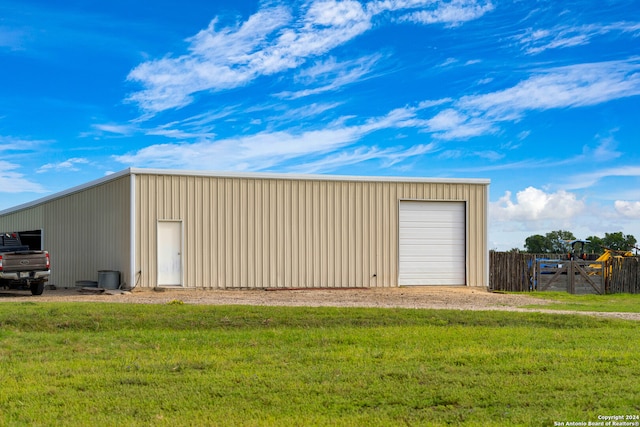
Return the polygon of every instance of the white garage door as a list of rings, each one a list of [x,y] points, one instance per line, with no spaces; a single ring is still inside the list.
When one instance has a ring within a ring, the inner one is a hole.
[[[465,202],[445,202],[401,201],[399,213],[399,285],[466,285],[465,268]]]

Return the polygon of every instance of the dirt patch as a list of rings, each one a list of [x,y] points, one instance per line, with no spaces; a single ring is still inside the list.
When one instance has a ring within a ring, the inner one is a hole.
[[[12,291],[0,292],[0,302],[49,301],[134,303],[145,304],[165,304],[178,299],[186,304],[285,306],[314,306],[361,307],[473,310],[530,311],[569,314],[581,314],[635,320],[640,320],[640,313],[613,313],[577,312],[537,309],[526,309],[522,306],[533,304],[539,305],[552,302],[524,295],[492,293],[483,288],[463,287],[430,287],[392,288],[335,289],[273,290],[223,290],[177,289],[164,288],[160,291],[145,289],[122,293],[86,293],[76,289],[45,290],[42,296],[32,296],[26,291]]]

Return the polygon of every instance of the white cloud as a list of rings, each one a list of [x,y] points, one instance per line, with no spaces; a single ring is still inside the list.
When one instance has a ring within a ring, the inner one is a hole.
[[[617,150],[617,142],[613,136],[607,136],[599,138],[598,145],[594,149],[588,148],[590,147],[585,147],[585,153],[591,157],[597,162],[607,162],[618,158],[623,154]]]
[[[211,21],[209,27],[188,40],[190,53],[176,58],[167,57],[140,64],[129,73],[128,80],[141,82],[145,89],[130,96],[129,100],[138,103],[143,110],[153,112],[182,107],[192,102],[192,94],[205,90],[219,90],[237,87],[245,84],[254,78],[256,71],[252,68],[261,55],[264,68],[268,68],[266,59],[260,53],[275,32],[290,22],[291,16],[288,10],[282,6],[262,10],[253,15],[241,26],[216,30],[217,20]]]
[[[508,191],[496,202],[490,205],[492,220],[499,221],[536,222],[541,221],[556,221],[559,223],[563,223],[575,217],[583,212],[586,206],[584,201],[579,199],[575,194],[561,190],[554,193],[549,193],[533,187],[529,187],[517,193],[515,203],[512,199],[512,193]]]
[[[34,150],[46,143],[50,143],[52,141],[44,140],[33,140],[16,137],[0,135],[0,152],[19,151],[23,151]]]
[[[295,91],[287,91],[276,94],[275,96],[286,99],[296,99],[307,96],[314,95],[330,91],[335,91],[347,85],[357,81],[362,81],[372,70],[382,56],[377,54],[339,63],[333,57],[325,61],[321,61],[310,67],[300,72],[295,78],[296,82],[316,86],[312,88]]]
[[[423,24],[431,24],[444,23],[453,26],[460,25],[461,23],[476,19],[493,10],[495,8],[490,1],[483,4],[476,1],[458,0],[453,0],[449,2],[440,2],[436,3],[436,8],[432,10],[423,10],[410,13],[403,17],[399,20]]]
[[[351,151],[342,151],[325,157],[320,160],[299,164],[289,170],[302,173],[312,173],[332,171],[340,167],[356,164],[371,160],[381,160],[383,168],[388,168],[407,159],[437,150],[435,144],[421,144],[405,149],[398,147],[394,147],[383,149],[376,147],[359,147]]]
[[[454,100],[451,98],[442,98],[444,99],[434,100],[426,100],[419,103],[419,107],[417,108],[424,109],[429,108],[446,104],[450,103]]]
[[[293,158],[310,154],[323,153],[333,150],[357,140],[359,134],[352,129],[331,129],[333,130],[311,131],[300,134],[292,134],[287,132],[263,133],[249,136],[212,141],[203,141],[190,144],[162,144],[149,146],[135,153],[114,157],[117,161],[127,164],[174,168],[228,170],[264,170]]]
[[[189,54],[174,58],[169,57],[141,64],[130,72],[128,80],[141,82],[145,89],[130,96],[130,100],[138,103],[143,110],[153,112],[182,107],[192,102],[192,95],[200,91],[229,89],[243,85],[260,75],[269,75],[297,67],[307,59],[324,53],[368,30],[371,24],[360,3],[353,1],[330,1],[314,2],[298,19],[294,19],[289,9],[281,6],[264,9],[253,15],[239,27],[216,29],[217,20],[212,21],[209,27],[190,39]]]
[[[425,122],[427,126],[428,131],[434,133],[434,137],[441,139],[466,139],[472,137],[483,135],[497,131],[491,122],[481,117],[471,117],[457,110],[449,108],[442,111],[435,116]]]
[[[614,202],[614,207],[617,212],[624,217],[632,219],[640,219],[640,201],[621,201],[619,200]]]
[[[453,109],[445,109],[429,120],[428,121],[429,129],[434,132],[445,130],[449,130],[461,126],[465,122],[467,118],[462,114],[460,112]]]
[[[443,62],[438,66],[440,67],[445,67],[458,63],[458,60],[455,58],[450,58],[452,57],[448,58]]]
[[[480,158],[485,159],[492,161],[496,161],[501,159],[505,157],[505,155],[492,150],[487,150],[483,151],[476,151],[471,154]]]
[[[451,65],[459,64],[460,62],[457,58],[449,57],[440,64],[439,63],[438,67],[447,67]],[[482,62],[482,61],[478,59],[474,59],[472,60],[468,60],[461,65],[465,66],[465,67],[477,64]]]
[[[343,121],[338,121],[324,129],[298,133],[288,132],[264,132],[252,135],[218,140],[204,140],[189,144],[162,144],[150,146],[133,153],[114,157],[116,161],[131,165],[195,169],[243,170],[265,170],[277,165],[283,165],[288,161],[306,156],[326,153],[354,143],[366,135],[381,129],[410,127],[415,113],[412,109],[397,109],[384,116],[371,119],[360,125],[345,125]]]
[[[463,97],[457,100],[445,99],[421,102],[417,107],[408,107],[392,110],[385,116],[371,119],[359,125],[346,125],[347,117],[320,130],[297,133],[293,132],[266,132],[215,141],[210,130],[180,130],[187,122],[173,123],[145,132],[178,139],[201,139],[196,144],[156,145],[138,152],[117,157],[123,163],[142,165],[152,164],[163,167],[180,165],[192,168],[204,168],[210,164],[225,169],[265,169],[286,160],[316,153],[324,153],[356,142],[363,136],[378,129],[412,127],[429,132],[437,139],[464,139],[498,132],[500,121],[517,120],[527,111],[584,106],[640,94],[640,60],[634,60],[575,65],[542,71],[508,89],[485,94]],[[615,154],[613,143],[604,140],[596,152],[610,157]],[[580,178],[580,188],[598,179],[603,170]],[[307,107],[307,113],[320,112],[333,107],[333,104],[313,104]],[[319,63],[309,71],[310,75],[323,73],[335,64]],[[434,107],[443,108],[428,120],[417,116]],[[267,158],[259,152],[267,145],[273,154]],[[497,158],[496,153],[490,153],[493,159]],[[318,142],[320,135],[326,140]]]
[[[144,135],[159,136],[180,140],[208,138],[213,138],[215,134],[208,131],[206,127],[204,128],[193,130],[185,130],[180,128],[183,123],[179,122],[172,122],[158,127],[144,130]]]
[[[300,120],[318,116],[326,112],[334,109],[341,105],[341,103],[336,102],[334,103],[316,103],[308,104],[298,108],[288,109],[282,112],[276,117],[270,117],[266,120],[280,121],[281,123],[288,120],[299,122]]]
[[[428,121],[428,130],[436,133],[437,137],[444,139],[465,138],[496,132],[496,124],[502,121],[517,121],[528,111],[590,106],[617,99],[640,95],[640,59],[633,58],[629,60],[581,64],[542,70],[514,86],[503,90],[480,95],[465,96],[453,102],[451,108],[442,111]]]
[[[209,110],[191,117],[186,118],[181,122],[187,125],[199,128],[209,126],[219,120],[228,118],[236,114],[238,106],[226,106],[216,111]]]
[[[93,128],[101,132],[126,136],[133,134],[136,130],[134,126],[129,125],[111,124],[94,124]]]
[[[563,187],[570,190],[587,188],[595,184],[602,179],[609,177],[640,177],[640,166],[617,166],[619,167],[606,168],[583,174],[578,174],[572,177]]]
[[[23,174],[15,171],[21,166],[9,162],[0,160],[0,193],[22,193],[27,192],[42,193],[46,191],[40,184],[28,180]]]
[[[640,216],[640,201],[618,201],[613,205],[603,205],[591,202],[587,205],[587,201],[570,192],[563,191],[549,192],[531,187],[517,193],[515,202],[510,191],[508,191],[496,202],[490,203],[490,225],[491,247],[500,250],[508,250],[514,247],[523,247],[526,238],[533,234],[544,234],[550,231],[561,229],[571,231],[578,237],[585,238],[592,235],[602,236],[606,233],[622,231],[626,234],[638,236],[638,220]]]
[[[153,127],[147,127],[138,122],[134,123],[120,124],[107,123],[91,125],[94,131],[84,133],[79,136],[83,137],[101,135],[105,133],[120,136],[133,136],[137,135],[160,136],[173,139],[186,140],[191,140],[216,137],[215,136],[213,123],[223,119],[227,119],[237,113],[237,107],[227,106],[217,111],[208,111],[179,120],[166,123]]]
[[[305,23],[312,26],[339,27],[345,27],[350,25],[368,20],[369,16],[365,11],[361,3],[357,1],[347,0],[340,1],[328,0],[312,2],[305,18]]]
[[[38,173],[42,173],[50,171],[78,171],[77,165],[85,164],[89,164],[88,160],[84,158],[71,158],[64,161],[57,163],[48,163],[40,167],[36,172]]]
[[[526,53],[534,55],[539,54],[547,50],[572,47],[589,44],[594,37],[600,36],[612,32],[616,32],[640,34],[640,23],[621,22],[603,25],[597,24],[574,26],[559,26],[549,29],[528,29],[525,33],[515,37],[523,47]]]
[[[509,120],[519,117],[524,111],[571,107],[589,106],[615,99],[640,95],[640,60],[636,58],[631,60],[581,64],[555,68],[540,72],[511,88],[483,95],[463,97],[458,103],[459,107],[465,110],[481,111],[488,117],[500,120]]]
[[[402,19],[420,23],[447,23],[456,25],[462,22],[478,18],[491,9],[491,3],[479,4],[476,0],[428,1],[382,1],[369,3],[365,6],[357,0],[314,0],[303,4],[299,10],[281,6],[265,7],[249,17],[246,21],[233,27],[216,28],[218,23],[215,18],[206,29],[188,39],[188,53],[177,57],[168,56],[140,64],[129,73],[127,80],[142,84],[143,89],[130,95],[128,100],[135,103],[149,115],[168,109],[181,108],[193,102],[194,94],[205,91],[218,91],[242,86],[263,75],[271,75],[299,67],[306,62],[350,41],[372,28],[372,19],[377,13],[412,11]],[[348,83],[367,72],[371,64],[366,64],[361,70],[353,68],[332,84],[321,85],[314,90],[331,90]],[[305,92],[298,92],[297,96],[304,96]]]

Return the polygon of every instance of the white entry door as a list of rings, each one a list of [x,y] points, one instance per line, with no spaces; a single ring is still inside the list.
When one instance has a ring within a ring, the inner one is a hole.
[[[157,242],[158,252],[157,260],[158,264],[158,285],[173,285],[182,286],[182,223],[178,221],[160,221],[158,224]]]
[[[466,285],[466,245],[465,202],[423,201],[400,201],[399,213],[399,285]]]

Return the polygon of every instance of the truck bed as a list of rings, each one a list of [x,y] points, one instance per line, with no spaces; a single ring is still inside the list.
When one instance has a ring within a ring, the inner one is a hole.
[[[0,246],[0,253],[12,252],[16,252],[28,251],[29,247],[25,245],[20,245],[22,246]]]
[[[42,251],[34,251],[26,249],[26,250],[0,253],[2,257],[2,270],[5,272],[18,272],[25,271],[48,270],[46,252]]]

